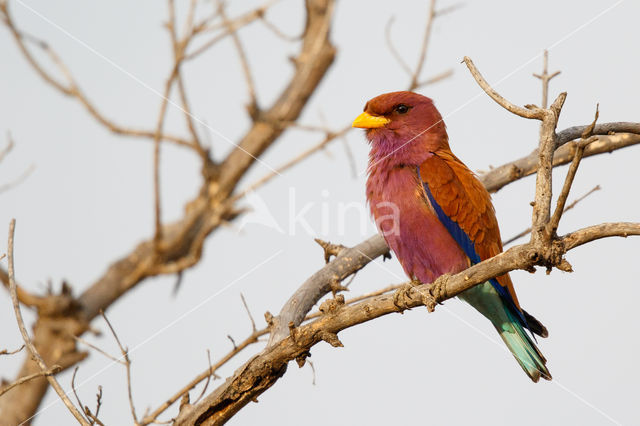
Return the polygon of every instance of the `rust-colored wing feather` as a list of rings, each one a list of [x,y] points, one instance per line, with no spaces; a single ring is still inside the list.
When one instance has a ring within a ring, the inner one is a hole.
[[[485,260],[502,252],[502,245],[500,233],[494,209],[489,194],[482,184],[470,170],[450,151],[440,150],[422,164],[420,168],[420,174],[423,181],[427,184],[432,196],[446,215],[461,228],[475,246],[475,250],[481,261]],[[509,274],[505,274],[497,278],[498,283],[507,289],[516,307],[520,308]]]

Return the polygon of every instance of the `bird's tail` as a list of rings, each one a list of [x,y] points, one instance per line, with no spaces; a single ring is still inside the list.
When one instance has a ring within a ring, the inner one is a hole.
[[[507,313],[512,321],[498,325],[494,324],[502,339],[514,356],[519,364],[526,373],[534,382],[538,382],[541,377],[547,380],[551,380],[551,376],[546,366],[546,359],[535,345],[518,319],[507,309]]]
[[[460,294],[459,297],[470,304],[477,310],[490,320],[521,367],[534,382],[538,382],[541,377],[547,380],[552,378],[546,366],[546,360],[526,332],[520,320],[512,310],[502,299],[490,283],[486,282],[471,288]]]

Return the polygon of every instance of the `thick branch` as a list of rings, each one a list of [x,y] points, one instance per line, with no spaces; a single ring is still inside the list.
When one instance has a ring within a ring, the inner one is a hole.
[[[535,198],[532,216],[532,242],[536,242],[539,238],[549,240],[550,236],[546,231],[546,225],[549,221],[551,208],[552,192],[552,180],[553,158],[556,145],[556,133],[555,131],[561,110],[566,98],[566,93],[561,93],[553,103],[549,109],[545,109],[541,119],[539,148],[538,153],[538,167],[536,179],[536,185]]]
[[[584,152],[583,157],[587,157],[616,150],[633,145],[640,144],[640,123],[606,123],[595,127],[594,134],[606,135],[611,131],[628,132],[632,131],[637,134],[625,133],[615,134],[608,136],[602,136],[588,146]],[[495,168],[479,177],[489,192],[496,192],[508,184],[521,178],[535,173],[538,168],[538,149],[527,156]],[[553,162],[554,167],[569,163],[573,158],[573,150],[566,142],[579,138],[587,126],[577,126],[558,132],[556,143],[558,147],[554,155]]]
[[[293,78],[272,107],[257,117],[256,123],[223,163],[221,168],[220,191],[225,194],[231,193],[239,179],[255,160],[255,158],[263,153],[284,130],[276,123],[296,121],[309,98],[313,93],[335,58],[335,49],[329,39],[330,24],[333,17],[334,0],[306,0],[307,19],[305,34],[303,40],[301,53],[294,59],[296,69]]]
[[[306,357],[313,346],[322,340],[338,343],[337,332],[388,314],[427,304],[433,304],[449,299],[479,283],[516,269],[529,269],[538,264],[544,264],[548,260],[540,258],[539,248],[529,243],[514,247],[499,255],[452,276],[444,275],[431,284],[415,286],[402,295],[400,304],[396,294],[387,294],[375,297],[354,305],[336,305],[315,321],[292,330],[290,335],[251,359],[236,371],[234,375],[197,405],[184,407],[174,425],[219,425],[225,423],[239,410],[273,385],[283,375],[289,361]],[[557,247],[560,251],[558,259],[568,250],[591,240],[608,236],[640,235],[640,224],[633,223],[606,224],[577,231],[561,239]]]
[[[289,334],[289,324],[296,326],[301,324],[306,315],[319,300],[331,290],[332,284],[337,284],[366,265],[372,260],[388,252],[388,247],[381,235],[377,234],[352,248],[344,249],[328,264],[310,277],[290,298],[283,307],[279,315],[275,318],[268,345],[272,346]]]
[[[204,241],[220,224],[232,219],[237,215],[228,199],[239,180],[262,152],[276,140],[283,130],[277,123],[293,121],[297,118],[333,61],[335,51],[329,40],[330,23],[333,16],[333,0],[307,0],[307,25],[300,53],[296,60],[296,68],[289,84],[272,107],[265,111],[249,130],[236,149],[230,153],[220,169],[209,170],[209,164],[205,165],[205,180],[198,196],[187,205],[184,217],[180,220],[162,227],[161,237],[157,243],[158,251],[152,238],[142,242],[127,255],[112,264],[105,273],[76,299],[62,309],[40,314],[34,327],[34,340],[47,365],[58,364],[64,369],[69,367],[85,357],[87,353],[77,352],[75,340],[71,336],[82,334],[87,328],[90,321],[101,311],[105,311],[124,294],[147,277],[163,274],[179,272],[196,264],[201,258]],[[41,379],[34,379],[17,388],[0,400],[0,411],[7,415],[11,422],[19,423],[33,415],[46,391],[48,383]],[[31,360],[26,359],[17,378],[35,373],[40,370]]]

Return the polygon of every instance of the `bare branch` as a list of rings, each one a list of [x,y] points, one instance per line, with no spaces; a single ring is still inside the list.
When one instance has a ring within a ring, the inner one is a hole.
[[[196,264],[200,260],[205,239],[219,226],[237,216],[229,199],[236,186],[247,170],[256,160],[284,131],[278,123],[295,121],[327,71],[335,56],[335,50],[329,39],[330,25],[333,15],[333,0],[306,0],[307,17],[304,36],[299,53],[295,60],[295,70],[288,84],[277,99],[262,115],[261,120],[256,122],[220,166],[207,161],[203,168],[204,181],[197,196],[188,203],[183,217],[176,222],[162,226],[161,254],[157,252],[153,239],[144,241],[130,251],[127,255],[110,265],[106,272],[76,299],[67,298],[72,304],[72,310],[50,312],[55,314],[51,318],[40,316],[35,329],[35,342],[46,350],[45,355],[49,361],[67,368],[87,355],[75,350],[75,341],[68,336],[72,334],[78,335],[86,331],[91,320],[129,290],[150,276],[177,273]],[[33,414],[47,389],[45,384],[36,379],[19,388],[25,394],[18,397],[14,391],[0,402],[3,411],[7,406],[18,423]],[[33,373],[31,363],[27,360],[23,365],[18,377]],[[155,132],[148,132],[146,136],[154,137]]]
[[[260,113],[254,82],[246,53],[239,37],[238,32],[234,30],[232,22],[227,17],[223,0],[217,0],[218,12],[228,32],[231,37],[241,63],[241,65],[246,84],[249,92],[250,100],[248,107],[249,114],[255,122]]]
[[[210,424],[223,424],[241,408],[269,388],[285,373],[288,361],[295,359],[301,367],[309,354],[310,347],[323,340],[334,346],[343,346],[336,333],[347,327],[337,326],[333,322],[344,313],[364,304],[360,317],[346,326],[351,326],[376,317],[377,302],[388,303],[388,310],[384,314],[423,304],[432,312],[438,302],[448,299],[476,284],[518,268],[530,270],[536,265],[545,266],[549,272],[553,266],[565,271],[571,271],[571,265],[563,258],[567,250],[563,240],[543,232],[550,222],[551,180],[554,152],[558,146],[555,129],[566,94],[561,94],[548,110],[531,106],[521,111],[486,84],[469,59],[465,58],[467,65],[483,88],[495,100],[507,109],[517,114],[526,111],[523,117],[540,119],[541,125],[538,160],[538,177],[536,183],[536,199],[532,221],[532,237],[530,243],[516,247],[453,276],[442,276],[428,286],[417,286],[398,292],[392,296],[381,296],[371,301],[345,307],[342,295],[324,302],[320,309],[324,315],[309,324],[298,327],[309,310],[331,287],[331,283],[339,282],[351,270],[347,267],[335,272],[330,276],[315,280],[313,278],[339,260],[342,252],[333,261],[307,281],[285,305],[278,318],[272,318],[272,333],[266,349],[260,354],[250,360],[222,385],[200,403],[194,406],[184,405],[175,424],[205,423]],[[640,224],[631,224],[623,229],[625,237],[630,231],[640,235]],[[303,313],[290,319],[286,316],[296,312],[298,306],[304,306]],[[332,325],[328,327],[314,327],[325,320]],[[537,111],[535,116],[526,117],[529,111]],[[367,256],[364,260],[364,265],[375,257]],[[564,202],[560,202],[559,211],[564,210]],[[616,229],[612,235],[620,235],[620,229]]]
[[[215,373],[212,366],[211,361],[210,351],[207,348],[207,357],[209,369],[209,375],[207,376],[205,384],[200,394],[196,400],[195,399],[194,404],[198,403],[205,394],[212,377],[216,378],[220,378]]]
[[[547,232],[553,236],[557,230],[561,217],[565,210],[565,205],[574,179],[585,149],[588,145],[596,141],[598,137],[585,134],[586,138],[575,144],[575,152],[574,157],[567,173],[563,187],[557,201],[557,205],[555,210],[547,225]],[[597,107],[596,109],[595,117],[591,129],[595,126],[599,113]]]
[[[44,371],[43,371],[26,376],[20,378],[14,382],[0,388],[0,396],[7,392],[13,388],[31,380],[40,377],[44,377],[53,375],[57,373],[63,369],[59,366],[55,365]],[[24,344],[20,349],[16,351],[8,354],[12,354],[16,353],[24,347]]]
[[[202,157],[208,156],[203,148],[194,122],[194,118],[187,96],[185,85],[181,71],[181,65],[184,59],[185,51],[194,38],[198,33],[200,27],[194,27],[193,22],[197,5],[197,0],[191,0],[189,9],[186,20],[183,39],[179,39],[177,33],[175,14],[175,6],[173,2],[169,2],[169,21],[167,26],[170,34],[176,74],[175,77],[181,102],[182,109],[185,120],[193,141],[194,147]],[[199,25],[204,25],[204,22]]]
[[[481,175],[480,179],[490,192],[496,192],[509,183],[535,173],[538,168],[538,149],[529,155],[495,168],[489,172]],[[640,124],[634,129],[631,123],[606,123],[595,127],[594,134],[607,135],[610,131],[606,129],[618,129],[622,132],[632,130],[638,134],[625,133],[615,134],[608,136],[600,136],[598,140],[589,145],[585,150],[583,157],[587,157],[610,152],[627,147],[640,144]],[[559,147],[554,154],[553,161],[554,167],[572,162],[573,156],[573,151],[567,142],[580,137],[581,133],[588,126],[577,126],[558,133],[558,137],[556,142]]]
[[[267,347],[272,347],[289,334],[289,324],[292,323],[296,327],[301,324],[306,315],[319,300],[332,289],[332,285],[338,283],[366,265],[372,260],[388,252],[388,247],[382,236],[376,235],[354,247],[343,250],[330,262],[323,268],[310,277],[289,299],[285,304],[277,317],[273,318],[274,322]]]
[[[435,12],[436,0],[431,0],[428,11],[426,24],[418,61],[415,69],[411,77],[411,81],[409,87],[409,91],[413,90],[419,86],[419,82],[420,76],[426,59],[426,55],[432,28],[433,21],[435,16]]]
[[[43,80],[64,95],[77,99],[90,115],[97,121],[112,132],[116,134],[141,138],[154,139],[157,133],[153,131],[135,129],[124,127],[105,117],[88,98],[81,89],[64,63],[53,49],[45,42],[33,36],[18,30],[9,12],[7,2],[0,2],[0,13],[4,18],[3,22],[12,34],[19,49],[29,64]],[[67,84],[62,83],[52,76],[35,58],[27,46],[26,42],[30,42],[47,54],[67,80]],[[192,143],[185,139],[174,135],[162,134],[160,140],[171,142],[181,146],[192,148]]]
[[[1,350],[0,352],[0,356],[3,355],[13,355],[19,352],[26,347],[25,346],[23,343],[19,348],[13,351],[9,351],[6,349]],[[4,255],[3,256],[4,258]]]
[[[480,73],[470,58],[465,56],[463,61],[480,87],[498,104],[510,112],[523,118],[543,120],[544,116],[544,109],[533,107],[529,109],[518,106],[510,102],[499,94],[491,87]]]
[[[197,376],[181,389],[165,401],[165,402],[152,412],[141,420],[140,424],[145,425],[156,422],[157,417],[165,411],[172,405],[181,398],[202,381],[215,374],[216,371],[248,346],[258,342],[258,338],[264,335],[268,332],[266,328],[253,333],[249,336],[215,364]]]
[[[290,360],[308,356],[310,348],[322,340],[330,340],[329,336],[336,336],[338,332],[381,316],[423,305],[431,306],[448,299],[477,284],[516,269],[528,269],[551,260],[541,258],[538,248],[532,243],[514,247],[492,258],[475,265],[455,275],[443,275],[430,284],[417,285],[405,292],[381,295],[353,305],[336,304],[312,323],[295,328],[295,334],[287,336],[276,345],[271,345],[258,355],[252,358],[236,371],[234,375],[196,406],[184,406],[174,425],[199,424],[204,423],[214,425],[223,424],[244,406],[268,389],[283,375]],[[559,265],[565,251],[596,238],[607,236],[640,235],[640,223],[622,223],[582,229],[562,238],[555,247],[561,251],[555,258]],[[399,304],[398,293],[402,296]]]
[[[326,147],[331,142],[337,138],[344,135],[351,130],[351,126],[347,126],[334,133],[328,133],[323,140],[292,158],[274,170],[270,172],[232,197],[232,201],[236,201],[265,184],[277,176],[281,174],[310,156]]]
[[[335,56],[335,49],[329,39],[329,34],[334,6],[334,0],[306,0],[307,19],[305,33],[300,54],[294,59],[295,69],[294,76],[272,107],[262,113],[260,119],[221,165],[220,191],[230,192],[235,186],[239,179],[253,162],[257,156],[261,155],[284,130],[276,123],[296,121],[303,107],[332,63]]]
[[[255,333],[257,331],[256,326],[256,324],[252,315],[250,311],[244,296],[241,292],[240,295],[240,296],[245,309],[248,315],[251,322],[252,327],[252,331]]]
[[[35,170],[35,166],[33,164],[27,168],[22,174],[13,180],[0,186],[0,193],[2,193],[17,186],[26,180],[31,174]]]
[[[13,253],[15,224],[15,218],[10,221],[8,245],[8,269],[10,292],[16,319],[25,344],[32,356],[39,366],[41,371],[47,379],[67,408],[80,424],[89,426],[89,424],[69,399],[65,392],[52,374],[32,342],[26,329],[22,316],[18,299],[14,277],[14,257]]]
[[[565,250],[570,250],[579,246],[598,239],[612,237],[622,237],[626,238],[633,235],[640,235],[640,223],[623,222],[621,223],[604,223],[583,228],[565,235],[561,239],[564,245]]]
[[[232,336],[228,334],[227,337],[232,344],[235,351],[236,348],[237,350],[237,346],[235,341]]]
[[[7,145],[1,150],[0,151],[0,162],[2,162],[7,155],[11,152],[14,147],[14,142],[10,132],[7,132]]]
[[[543,60],[543,69],[542,74],[533,74],[533,76],[541,80],[542,86],[542,100],[541,104],[543,109],[547,108],[548,102],[548,93],[549,83],[551,79],[552,79],[561,73],[561,71],[556,71],[552,74],[548,74],[548,51],[544,49]]]
[[[75,340],[95,350],[111,360],[126,366],[126,362],[122,359],[117,358],[111,355],[97,346],[78,336],[72,336]]]
[[[83,410],[84,412],[85,418],[90,422],[88,423],[92,424],[91,418],[87,416],[87,415],[86,411],[89,409],[87,407],[83,405],[77,392],[75,384],[75,379],[79,368],[77,365],[74,369],[72,376],[71,383],[72,391],[76,399],[76,401],[78,405],[82,410],[84,406],[87,410]]]
[[[417,86],[413,89],[416,90],[426,86],[431,85],[446,79],[453,75],[453,69],[449,69],[434,75],[423,81],[417,83]]]
[[[413,72],[409,66],[404,60],[393,44],[391,37],[391,29],[393,24],[395,20],[395,16],[391,16],[387,22],[385,29],[385,39],[388,48],[398,63],[401,67],[407,74],[407,75],[412,76]]]
[[[98,416],[102,403],[102,386],[98,386],[98,391],[96,395],[96,405],[95,414],[90,410],[88,406],[83,405],[77,392],[75,385],[75,378],[80,367],[76,366],[73,373],[71,383],[72,390],[75,396],[76,400],[78,404],[83,410],[85,416],[91,425],[97,424],[103,426],[104,426],[103,422],[99,420]]]
[[[136,425],[140,424],[137,416],[133,399],[132,391],[131,378],[131,361],[128,353],[128,349],[123,346],[115,330],[110,322],[106,316],[104,312],[99,312],[107,324],[122,354],[122,358],[125,363],[127,383],[127,390],[130,409],[133,420]]]
[[[589,191],[583,195],[574,200],[574,201],[564,208],[563,214],[575,207],[578,203],[593,193],[601,189],[600,185],[597,185]],[[531,232],[531,227],[528,228],[516,235],[512,237],[507,240],[503,241],[503,246],[506,246],[519,239],[527,235]]]
[[[96,394],[96,404],[95,415],[92,415],[92,420],[96,423],[102,426],[104,426],[104,424],[98,419],[99,411],[101,407],[102,403],[102,386],[98,386],[98,391]]]
[[[288,35],[282,32],[276,25],[269,21],[266,17],[266,12],[259,17],[262,24],[274,34],[281,39],[288,42],[295,42],[301,40],[304,35],[305,34],[301,34],[293,36]]]
[[[254,9],[236,18],[229,20],[229,25],[222,24],[214,26],[209,26],[201,29],[208,32],[218,30],[223,27],[225,31],[214,36],[191,52],[185,54],[184,61],[191,61],[210,49],[214,45],[221,40],[236,32],[243,27],[248,25],[262,18],[269,7],[270,7],[279,0],[273,0],[265,3],[264,5]],[[203,25],[201,24],[195,27],[203,27]]]
[[[390,51],[403,70],[410,76],[410,82],[407,90],[414,91],[420,88],[437,82],[447,78],[453,74],[453,70],[450,69],[435,75],[423,81],[419,80],[426,60],[426,55],[430,37],[432,30],[432,24],[435,18],[446,14],[458,8],[459,5],[453,5],[452,7],[439,11],[435,11],[436,0],[431,0],[428,11],[427,16],[422,44],[419,53],[419,57],[415,68],[413,71],[406,62],[405,62],[393,43],[391,36],[391,28],[395,18],[392,15],[385,26],[385,40]]]

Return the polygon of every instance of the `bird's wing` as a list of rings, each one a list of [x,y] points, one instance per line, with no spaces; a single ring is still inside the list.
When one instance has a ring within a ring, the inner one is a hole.
[[[438,151],[424,162],[418,169],[426,195],[441,222],[473,263],[478,263],[502,252],[502,244],[498,225],[490,196],[482,184],[466,166],[449,151]],[[509,275],[505,274],[490,281],[502,297],[513,306],[525,324],[527,323],[522,312]]]

